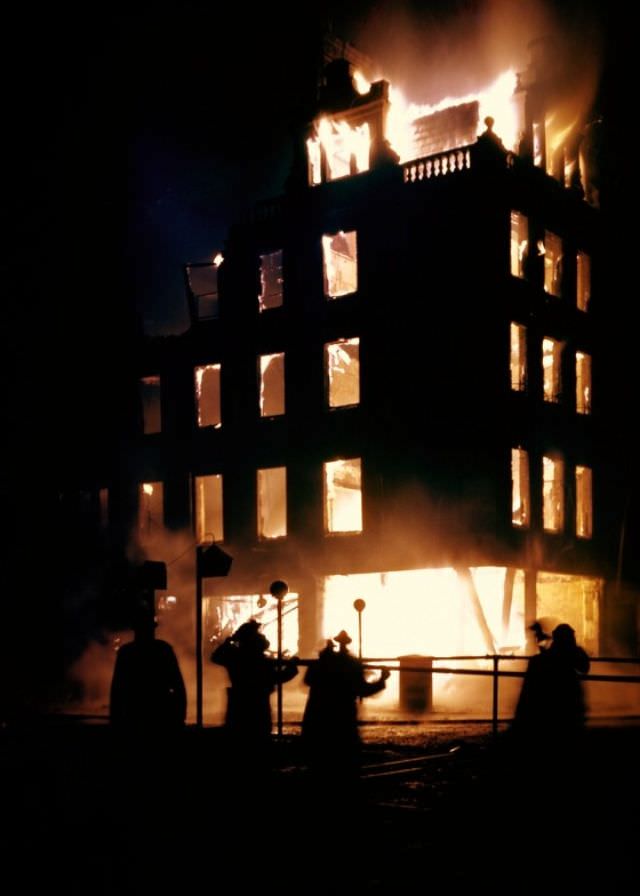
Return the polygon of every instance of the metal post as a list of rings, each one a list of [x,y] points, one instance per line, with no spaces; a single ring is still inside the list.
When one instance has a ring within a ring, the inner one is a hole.
[[[198,546],[196,556],[196,597],[195,608],[196,616],[195,635],[196,641],[195,645],[196,651],[196,725],[199,729],[203,727],[203,664],[202,649],[203,627],[202,613],[203,609],[202,577],[200,567],[200,549]]]
[[[270,584],[270,593],[277,602],[277,714],[277,735],[280,740],[283,734],[283,694],[281,677],[282,671],[283,650],[282,649],[282,603],[288,591],[288,587],[287,583],[281,580],[276,580]]]
[[[499,677],[498,673],[499,667],[499,656],[494,654],[492,658],[493,664],[492,689],[492,733],[495,737],[498,732],[498,687]]]
[[[365,601],[360,598],[355,600],[353,605],[358,615],[358,658],[362,661],[362,613],[366,605]]]
[[[277,652],[278,672],[281,673],[282,669],[282,596],[277,596]],[[281,678],[278,676],[277,685],[277,735],[281,740],[283,733],[283,687]]]

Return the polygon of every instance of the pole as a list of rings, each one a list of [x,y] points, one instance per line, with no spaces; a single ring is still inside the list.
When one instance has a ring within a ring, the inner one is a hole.
[[[288,591],[288,587],[287,583],[281,580],[276,580],[270,584],[270,593],[277,602],[277,702],[277,737],[281,741],[283,733],[283,710],[282,669],[283,654],[282,643],[282,603]]]
[[[198,546],[196,554],[196,594],[195,611],[196,615],[195,636],[196,641],[195,645],[196,655],[196,725],[199,729],[203,727],[203,667],[202,646],[203,628],[202,615],[203,605],[202,582],[200,567],[200,549]]]
[[[361,598],[359,598],[354,601],[353,605],[358,615],[358,658],[362,661],[362,613],[366,606],[365,601]]]
[[[499,660],[499,656],[494,654],[492,658],[493,662],[492,693],[492,732],[493,736],[496,736],[498,732],[498,688],[499,678],[498,674]]]
[[[283,685],[280,675],[282,668],[282,596],[277,596],[277,652],[278,672],[279,674],[277,682],[277,735],[280,740],[283,734]]]

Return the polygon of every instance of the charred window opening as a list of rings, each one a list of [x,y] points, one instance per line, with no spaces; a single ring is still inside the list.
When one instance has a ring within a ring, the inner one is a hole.
[[[223,486],[221,473],[195,477],[195,507],[196,539],[199,544],[223,541]]]
[[[223,261],[223,255],[218,253],[211,263],[194,263],[186,266],[186,274],[188,287],[193,303],[197,320],[214,319],[218,317],[219,308],[218,275],[218,270]]]
[[[563,343],[557,340],[548,337],[543,339],[543,352],[542,356],[543,370],[543,393],[545,401],[553,403],[560,402],[562,384],[561,377],[561,366]]]
[[[548,294],[556,296],[561,296],[562,278],[562,241],[560,237],[549,231],[545,231],[544,246],[544,289]]]
[[[533,139],[533,159],[535,167],[542,167],[544,162],[544,142],[545,128],[543,123],[535,121],[532,125]]]
[[[267,355],[261,355],[259,360],[260,382],[259,400],[261,417],[269,417],[283,415],[285,411],[284,352]]]
[[[511,211],[510,262],[511,275],[520,278],[525,278],[525,270],[528,253],[528,220],[526,216],[521,213],[516,211]]]
[[[576,466],[576,533],[578,537],[590,539],[593,533],[593,512],[592,489],[592,472],[591,468],[584,466]]]
[[[576,409],[577,413],[587,415],[591,414],[591,355],[578,351],[576,354]]]
[[[564,461],[558,457],[543,456],[543,527],[546,532],[560,532],[564,527]]]
[[[325,362],[327,397],[329,407],[335,408],[358,405],[360,401],[360,385],[359,338],[351,338],[325,344]]]
[[[220,395],[221,369],[221,364],[211,364],[195,367],[195,380],[197,419],[199,427],[214,427],[219,428],[221,424],[221,399]]]
[[[526,388],[527,376],[527,358],[526,327],[512,322],[510,326],[510,359],[511,389],[514,391],[524,391]]]
[[[519,527],[528,527],[530,523],[530,485],[528,452],[521,448],[512,448],[511,455],[512,505],[512,525]]]
[[[257,501],[258,523],[258,536],[262,539],[268,539],[281,538],[287,536],[287,507],[286,468],[282,467],[259,469],[257,473]]]
[[[357,292],[358,284],[356,231],[346,232],[341,231],[332,235],[326,235],[322,236],[323,260],[324,294],[329,298],[336,298]]]
[[[591,260],[589,255],[581,251],[577,253],[577,264],[576,279],[577,297],[576,295],[578,309],[587,312],[591,296]]]
[[[161,433],[161,382],[159,376],[144,377],[140,381],[140,395],[142,404],[143,416],[143,430],[145,434]]]
[[[324,486],[325,528],[328,533],[351,532],[362,532],[362,504],[361,461],[360,457],[351,459],[342,459],[325,463],[324,468]]]
[[[139,508],[138,521],[141,538],[148,538],[159,533],[163,529],[164,523],[163,483],[159,481],[142,483],[139,488]]]
[[[109,489],[105,487],[99,489],[98,495],[99,511],[99,521],[101,529],[106,530],[109,526]]]
[[[282,250],[260,255],[260,281],[261,289],[259,297],[259,308],[261,312],[272,308],[279,307],[283,304],[283,283],[282,260]]]
[[[316,134],[307,140],[307,145],[309,168],[309,181],[312,186],[322,182],[322,164],[323,154],[326,161],[326,179],[330,181],[365,171],[369,169],[370,133],[368,122],[352,127],[346,121],[335,121],[324,118],[316,122]]]

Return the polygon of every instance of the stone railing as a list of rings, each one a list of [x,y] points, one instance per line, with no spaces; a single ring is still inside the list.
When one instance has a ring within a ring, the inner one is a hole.
[[[420,159],[410,161],[403,164],[403,178],[405,183],[409,183],[461,172],[471,167],[471,146],[465,146],[450,150]]]

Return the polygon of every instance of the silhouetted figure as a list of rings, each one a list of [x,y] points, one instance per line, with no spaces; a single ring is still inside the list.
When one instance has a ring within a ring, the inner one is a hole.
[[[545,650],[552,644],[552,635],[546,632],[543,627],[541,621],[536,620],[529,626],[529,630],[533,632],[538,648],[541,651]]]
[[[251,753],[258,759],[263,758],[268,749],[272,727],[271,696],[278,682],[286,682],[294,678],[298,671],[296,658],[287,659],[279,669],[277,661],[265,655],[270,643],[260,630],[260,623],[252,619],[242,625],[211,653],[211,661],[224,667],[228,672],[230,683],[228,694],[225,727],[235,747],[245,753]]]
[[[140,734],[177,731],[184,726],[187,705],[185,685],[174,650],[168,642],[155,638],[156,623],[151,607],[139,607],[134,623],[134,640],[120,647],[117,653],[111,687],[110,704],[110,723],[120,731]]]
[[[352,638],[342,630],[333,640],[340,645],[337,653],[331,641],[327,641],[316,662],[309,666],[304,680],[310,691],[303,716],[302,737],[310,766],[317,775],[352,781],[359,773],[361,744],[358,726],[357,698],[370,696],[384,689],[390,673],[384,669],[376,682],[367,681],[362,662],[347,650]]]
[[[513,731],[523,745],[547,751],[563,751],[574,747],[584,726],[586,712],[581,677],[588,673],[590,665],[589,657],[583,649],[577,645],[574,630],[567,624],[560,624],[553,629],[551,645],[529,660],[514,719]]]

